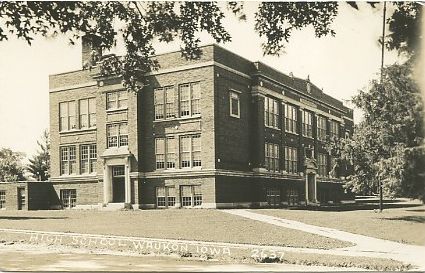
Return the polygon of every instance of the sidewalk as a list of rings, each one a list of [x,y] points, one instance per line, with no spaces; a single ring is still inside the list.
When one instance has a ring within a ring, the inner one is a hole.
[[[379,239],[362,235],[356,234],[335,229],[311,225],[296,221],[265,215],[242,209],[234,209],[230,210],[220,210],[224,212],[253,220],[255,220],[286,228],[294,229],[349,242],[356,244],[355,246],[339,249],[324,250],[316,249],[290,248],[294,252],[302,252],[349,256],[360,256],[380,258],[388,258],[412,264],[418,266],[418,270],[425,270],[425,246],[418,246],[399,243],[387,240]]]

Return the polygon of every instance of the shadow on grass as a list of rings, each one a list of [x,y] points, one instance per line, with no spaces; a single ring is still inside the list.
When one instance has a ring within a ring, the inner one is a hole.
[[[46,217],[28,216],[0,216],[0,220],[25,220],[42,219],[66,219],[69,217]]]
[[[405,221],[419,223],[425,223],[425,216],[399,216],[401,217],[384,218],[381,219],[386,220],[390,220]]]

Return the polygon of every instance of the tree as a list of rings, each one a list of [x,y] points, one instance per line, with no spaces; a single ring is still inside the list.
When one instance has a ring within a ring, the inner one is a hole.
[[[30,162],[27,167],[28,171],[33,175],[33,177],[41,181],[47,181],[50,176],[50,140],[49,131],[46,129],[43,133],[41,140],[38,140],[37,143],[40,149],[29,161]]]
[[[10,149],[6,148],[0,148],[0,181],[7,182],[12,182],[25,180],[24,173],[24,168],[21,163],[21,160],[24,158],[22,153],[15,152]]]
[[[376,80],[372,81],[368,92],[361,91],[354,97],[353,101],[356,106],[364,111],[364,120],[356,126],[353,138],[349,141],[342,145],[342,157],[351,160],[354,166],[354,173],[350,178],[348,185],[356,192],[369,191],[376,191],[379,182],[382,182],[384,192],[388,197],[403,196],[419,198],[425,201],[425,189],[424,185],[425,169],[425,158],[424,125],[423,121],[425,117],[423,104],[419,88],[413,79],[412,72],[412,60],[403,64],[394,64],[384,69],[382,84]]]
[[[111,49],[116,42],[118,34],[122,35],[127,52],[123,58],[110,56],[101,60],[101,73],[105,75],[116,74],[121,75],[128,90],[137,91],[146,84],[144,77],[145,72],[157,68],[157,63],[150,56],[155,54],[153,41],[169,42],[180,38],[182,55],[190,59],[199,57],[199,33],[205,32],[211,35],[216,42],[229,42],[231,37],[222,24],[224,17],[224,9],[228,9],[240,19],[244,21],[243,3],[235,2],[220,5],[214,2],[109,2],[105,1],[79,2],[10,2],[2,1],[0,5],[0,41],[7,39],[12,34],[31,43],[37,33],[47,37],[58,33],[72,33],[71,43],[84,34],[95,45],[105,49]],[[255,15],[255,29],[265,40],[262,46],[265,54],[281,54],[293,31],[310,26],[314,28],[316,37],[335,34],[332,24],[338,13],[338,8],[341,2],[309,2],[305,3],[295,2],[261,2]],[[387,21],[390,29],[388,48],[414,52],[421,38],[417,33],[422,11],[421,5],[413,2],[393,2],[394,12]],[[354,8],[360,9],[356,2],[346,2]],[[380,4],[371,1],[369,5],[373,8]]]

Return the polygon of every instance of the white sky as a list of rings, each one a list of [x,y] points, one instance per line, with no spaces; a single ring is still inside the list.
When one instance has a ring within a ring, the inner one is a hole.
[[[309,29],[294,32],[283,54],[279,57],[263,56],[260,45],[260,39],[254,31],[254,14],[257,4],[253,2],[245,2],[245,10],[247,17],[247,22],[239,22],[233,15],[226,18],[225,25],[232,37],[232,42],[222,46],[252,61],[259,60],[285,73],[293,72],[295,76],[305,78],[309,75],[312,82],[328,94],[343,101],[351,98],[360,89],[366,87],[371,78],[376,77],[380,67],[380,47],[377,41],[382,32],[382,12],[381,8],[371,9],[366,3],[361,3],[358,11],[341,2],[340,11],[333,25],[336,32],[336,37],[315,38],[313,30]],[[30,156],[37,151],[36,140],[40,138],[43,130],[49,126],[48,75],[81,68],[81,45],[70,46],[65,36],[52,39],[40,38],[34,41],[32,46],[28,46],[25,41],[12,39],[0,43],[0,147],[8,147],[16,151],[23,152]],[[166,45],[160,44],[157,48],[157,53],[179,49],[178,42]],[[385,63],[390,64],[400,60],[396,52],[386,52]],[[355,110],[355,121],[359,121],[361,114]],[[202,43],[208,43],[213,41],[203,36]],[[123,53],[122,48],[116,48],[116,53]]]

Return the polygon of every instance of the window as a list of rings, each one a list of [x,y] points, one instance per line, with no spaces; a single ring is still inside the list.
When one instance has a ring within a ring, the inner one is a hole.
[[[297,108],[291,105],[285,104],[285,131],[288,132],[297,134]]]
[[[317,139],[321,141],[325,141],[326,139],[326,132],[327,134],[326,125],[326,118],[324,117],[318,116],[317,119]]]
[[[69,209],[75,207],[76,203],[76,189],[63,189],[61,190],[60,191],[61,201],[63,208],[67,208]]]
[[[202,202],[202,197],[201,186],[195,185],[197,186],[181,186],[180,191],[181,199],[181,203],[183,207],[201,206],[203,201]]]
[[[128,146],[128,134],[127,123],[117,123],[115,124],[108,124],[107,127],[107,146],[108,148],[115,147]]]
[[[60,131],[66,131],[74,129],[76,129],[76,108],[75,103],[74,101],[70,101],[68,102],[63,102],[59,104],[60,120],[59,128],[60,126]]]
[[[235,92],[231,92],[229,93],[230,99],[230,116],[233,117],[240,118],[240,101],[239,94]]]
[[[330,123],[330,138],[338,138],[339,136],[339,123],[336,121],[331,120]]]
[[[191,140],[190,136],[182,136],[180,139],[180,147],[181,163],[181,168],[190,167],[191,157],[191,153],[190,146]]]
[[[76,172],[76,147],[74,146],[66,146],[60,148],[60,156],[61,160],[60,165],[60,174],[62,175],[66,175],[75,174]]]
[[[327,170],[327,155],[325,154],[319,153],[318,156],[318,172],[319,176],[326,176],[328,175]]]
[[[179,86],[179,97],[180,105],[179,103],[180,111],[179,110],[180,114],[181,117],[197,115],[201,113],[200,110],[200,104],[201,94],[200,83],[198,82],[196,83],[184,84]]]
[[[279,106],[278,101],[268,97],[265,97],[264,106],[264,110],[265,125],[269,127],[276,128],[278,128],[278,119],[279,115],[278,104]]]
[[[192,167],[196,167],[201,166],[201,140],[200,135],[193,135],[192,138]]]
[[[163,119],[164,117],[164,89],[162,88],[156,88],[158,89],[154,89],[154,100],[155,116],[155,120]]]
[[[173,187],[157,187],[156,189],[157,207],[166,207],[164,208],[170,207],[174,207],[176,203],[175,188]]]
[[[96,125],[96,105],[95,98],[92,98],[88,99],[84,99],[79,101],[79,115],[80,129],[91,128],[95,127]]]
[[[265,143],[265,166],[268,171],[278,172],[280,168],[279,167],[279,145],[277,144]]]
[[[166,167],[167,169],[171,169],[175,168],[177,159],[176,154],[176,149],[175,138],[173,137],[167,137],[166,140]]]
[[[155,141],[155,145],[156,165],[156,169],[165,169],[163,168],[171,169],[175,168],[176,162],[176,148],[175,141],[174,137],[169,137],[165,138],[156,138]]]
[[[202,197],[201,186],[192,186],[193,195],[194,205],[195,206],[201,206],[202,204]]]
[[[86,145],[81,145],[80,150],[80,164],[81,174],[90,173],[96,173],[97,152],[96,144],[84,144]]]
[[[197,135],[191,135],[181,136],[180,139],[180,150],[181,168],[200,167],[201,165],[201,138],[200,134],[195,134]]]
[[[192,115],[196,115],[201,113],[200,110],[200,103],[201,95],[200,84],[198,83],[193,83],[189,86],[191,86],[191,105]]]
[[[156,138],[155,141],[155,146],[156,164],[156,169],[164,169],[165,167],[165,139],[163,138]]]
[[[154,100],[155,116],[155,120],[160,120],[166,118],[166,119],[175,118],[174,95],[174,86],[168,86],[170,87],[161,88],[163,87],[154,89]]]
[[[6,192],[5,190],[1,190],[0,193],[0,209],[5,208],[6,200]]]
[[[292,147],[285,147],[285,170],[289,173],[296,173],[299,171],[297,170],[298,160],[297,149]]]
[[[287,192],[288,194],[288,206],[295,205],[299,204],[299,190],[297,188],[291,187],[290,187]]]
[[[112,176],[115,177],[124,177],[125,175],[125,167],[121,165],[117,166],[113,166],[112,169]]]
[[[273,187],[271,188],[267,188],[266,191],[266,200],[268,204],[274,207],[276,207],[280,205],[281,200],[281,196],[280,189],[278,188]]]
[[[124,90],[120,90],[120,91],[109,92],[106,94],[107,98],[106,107],[107,110],[122,109],[124,109],[128,107],[128,91]]]
[[[302,112],[302,132],[303,136],[309,137],[313,137],[312,130],[312,113],[304,110]]]
[[[170,87],[166,87],[165,90],[165,98],[166,108],[165,110],[166,118],[174,118],[176,117],[175,110],[174,102],[175,98],[174,90],[174,86]]]

